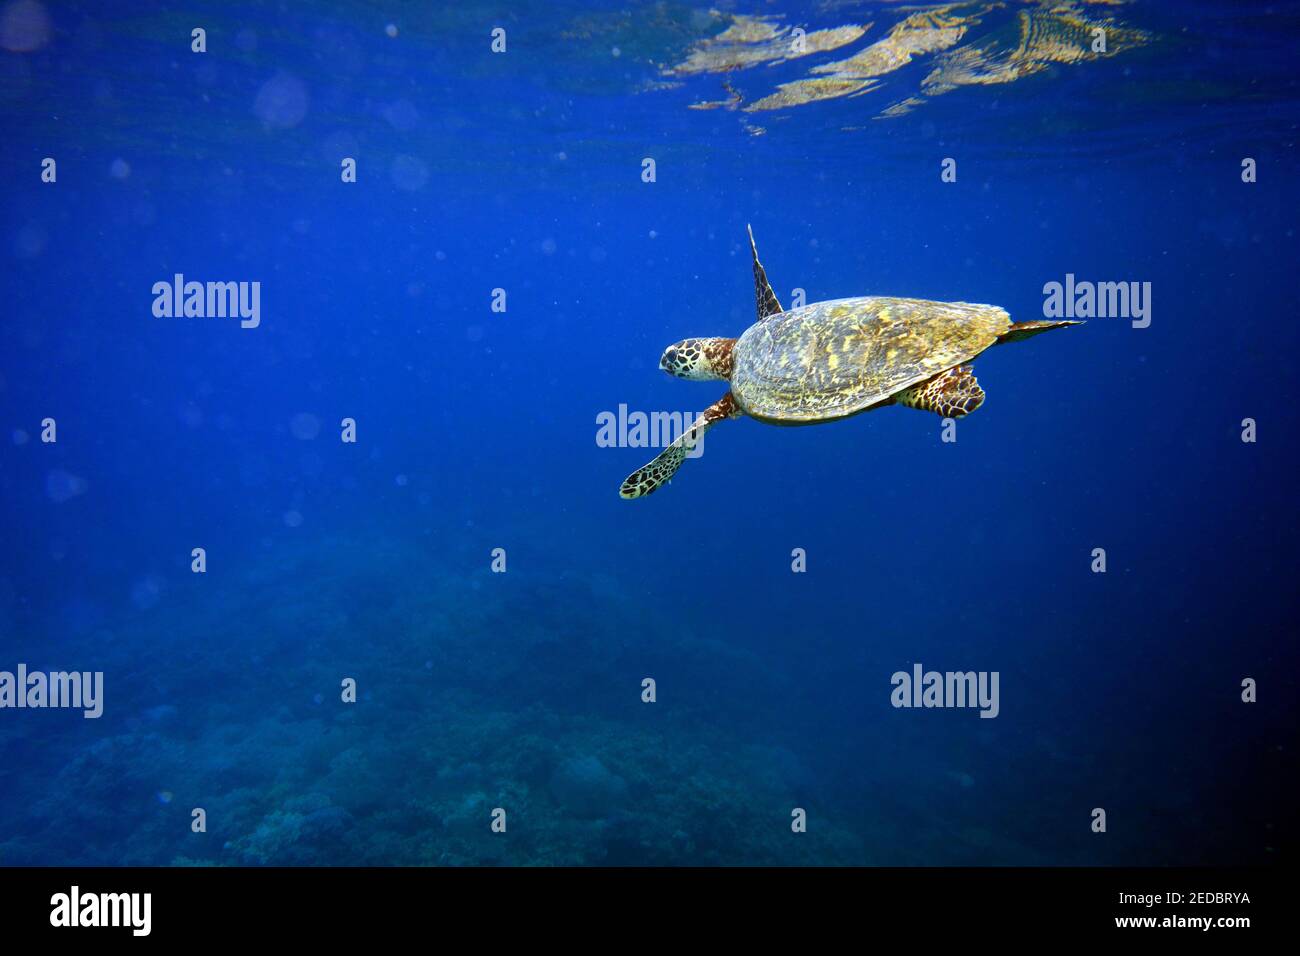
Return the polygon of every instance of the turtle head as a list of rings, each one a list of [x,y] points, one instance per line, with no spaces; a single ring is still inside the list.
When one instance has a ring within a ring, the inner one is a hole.
[[[692,338],[675,343],[666,349],[660,360],[660,368],[673,376],[693,381],[726,380],[730,378],[733,367],[733,351],[736,340],[731,338]]]

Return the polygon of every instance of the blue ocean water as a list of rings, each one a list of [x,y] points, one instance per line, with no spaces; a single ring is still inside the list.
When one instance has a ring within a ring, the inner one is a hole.
[[[193,5],[5,0],[0,5],[0,509],[0,672],[102,672],[102,712],[0,706],[0,864],[903,864],[1212,864],[1281,862],[1292,842],[1296,717],[1295,298],[1299,8],[1295,3],[965,3],[927,9],[884,3],[232,3]],[[975,367],[988,400],[948,433],[939,416],[897,407],[807,429],[724,421],[665,489],[638,501],[620,500],[619,482],[658,450],[600,444],[602,415],[699,412],[727,392],[725,382],[679,382],[657,368],[664,347],[690,336],[738,336],[756,319],[746,224],[783,304],[875,294],[1000,305],[1017,321],[1042,319],[1049,282],[1131,282],[1149,290],[1147,318],[1106,317],[982,354]],[[924,670],[998,674],[997,717],[970,707],[894,707],[894,674]],[[185,281],[259,283],[258,321],[155,315],[155,284]]]

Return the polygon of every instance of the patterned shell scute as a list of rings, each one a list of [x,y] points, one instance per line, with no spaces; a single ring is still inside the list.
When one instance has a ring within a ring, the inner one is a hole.
[[[997,340],[1011,325],[1007,312],[996,306],[887,297],[859,297],[815,303],[771,317],[747,329],[736,344],[732,391],[749,415],[778,422],[813,422],[844,417],[867,409],[906,388],[974,358]]]

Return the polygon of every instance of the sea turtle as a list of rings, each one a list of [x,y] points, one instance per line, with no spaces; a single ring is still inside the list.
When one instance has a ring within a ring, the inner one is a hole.
[[[758,321],[737,338],[690,338],[669,346],[661,357],[660,368],[683,380],[728,380],[731,390],[697,417],[693,425],[649,463],[627,477],[619,490],[622,498],[637,498],[650,494],[670,480],[703,433],[722,420],[747,415],[767,424],[802,425],[833,421],[893,403],[953,418],[965,416],[983,404],[984,394],[968,363],[992,345],[1019,341],[1048,330],[1082,323],[1069,320],[1012,322],[1005,309],[989,305],[874,296],[829,300],[783,311],[761,265],[750,228]]]

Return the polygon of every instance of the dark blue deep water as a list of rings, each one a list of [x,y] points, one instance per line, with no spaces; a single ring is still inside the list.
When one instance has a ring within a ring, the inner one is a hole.
[[[102,717],[74,709],[0,707],[0,864],[1212,864],[1282,862],[1294,837],[1289,789],[1296,757],[1297,155],[1296,4],[975,2],[924,9],[885,3],[273,3],[169,4],[0,0],[0,703],[28,694],[15,672],[102,672]],[[876,294],[996,304],[1018,321],[1041,319],[1049,282],[1148,283],[1147,320],[1110,316],[988,352],[975,365],[988,401],[947,436],[940,416],[896,406],[813,428],[724,421],[663,491],[621,501],[618,483],[657,451],[597,442],[603,413],[698,412],[725,394],[726,384],[677,381],[657,368],[664,347],[688,336],[737,336],[756,320],[746,223],[783,304]],[[916,666],[999,675],[997,717],[971,707],[893,707],[893,674]],[[260,283],[257,328],[231,317],[155,316],[154,284],[187,281]]]

